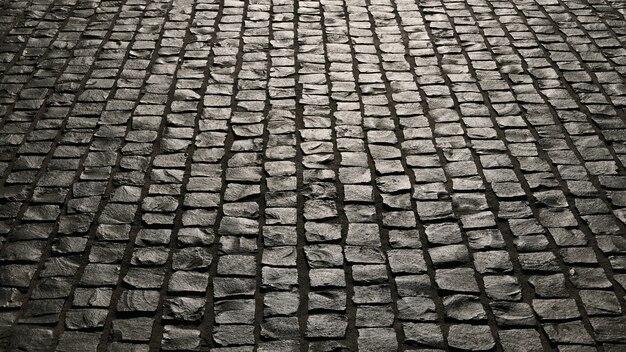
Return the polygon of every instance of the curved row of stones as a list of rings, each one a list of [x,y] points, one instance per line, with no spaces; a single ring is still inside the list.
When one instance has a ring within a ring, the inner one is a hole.
[[[376,351],[425,350],[611,352],[626,349],[626,84],[626,12],[619,2],[608,0],[224,0],[92,0],[36,0],[19,2],[4,0],[0,12],[0,349],[14,351]]]

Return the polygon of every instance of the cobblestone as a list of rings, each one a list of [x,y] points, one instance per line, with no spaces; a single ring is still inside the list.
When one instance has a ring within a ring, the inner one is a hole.
[[[0,0],[0,350],[13,351],[490,351],[626,351],[626,5],[616,0],[100,0]]]

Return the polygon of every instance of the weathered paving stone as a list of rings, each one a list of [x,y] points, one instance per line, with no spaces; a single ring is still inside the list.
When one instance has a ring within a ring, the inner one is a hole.
[[[609,318],[595,318],[591,319],[591,322],[596,339],[603,342],[622,343],[626,342],[626,335],[624,332],[625,322],[622,317],[613,317]]]
[[[393,312],[389,306],[362,306],[357,308],[356,321],[356,326],[360,327],[392,326],[394,316]]]
[[[444,246],[434,247],[430,249],[429,253],[433,262],[436,267],[443,267],[451,265],[468,263],[469,259],[469,255],[467,249],[464,245],[448,245]]]
[[[570,299],[538,299],[533,301],[532,305],[535,312],[541,320],[565,320],[580,317],[574,300]]]
[[[580,295],[586,312],[590,315],[617,315],[621,314],[622,310],[614,293],[610,291],[592,290],[581,290]]]
[[[403,330],[406,337],[406,341],[409,343],[418,345],[436,348],[444,348],[444,338],[440,326],[430,323],[407,323],[403,325]]]
[[[297,312],[300,300],[298,295],[294,292],[268,292],[264,297],[264,310],[265,314],[270,315],[292,315]]]
[[[478,321],[486,319],[486,314],[480,302],[479,297],[470,295],[452,295],[443,298],[443,301],[445,314],[448,318],[461,321]]]
[[[308,295],[309,303],[309,310],[313,311],[318,310],[338,311],[342,311],[346,309],[346,295],[342,291],[332,290],[325,290],[327,291],[312,292]]]
[[[200,346],[200,331],[193,329],[184,329],[169,325],[164,326],[163,338],[161,342],[163,350],[197,350]]]
[[[419,321],[433,321],[436,317],[435,305],[431,298],[425,297],[404,297],[398,301],[398,316],[400,320]]]
[[[118,319],[113,322],[112,334],[116,340],[118,339],[122,341],[147,341],[150,339],[151,331],[151,322],[149,318],[132,318],[128,319]]]
[[[593,344],[593,339],[580,321],[574,321],[572,322],[545,324],[543,326],[550,341],[558,343],[565,343],[572,344],[570,343],[588,345]]]
[[[489,304],[496,318],[496,321],[499,326],[533,326],[537,324],[533,314],[533,311],[530,305],[525,303],[501,302],[494,302]]]
[[[15,351],[372,351],[621,351],[625,349],[626,227],[626,46],[623,3],[615,0],[574,1],[340,0],[335,1],[233,0],[97,1],[93,3],[42,0],[2,2],[0,11],[0,350]]]
[[[70,351],[74,350],[81,349],[88,351],[94,351],[97,349],[98,337],[99,337],[97,333],[89,333],[74,331],[68,331],[63,333],[60,338],[57,348],[60,351]]]
[[[155,302],[158,297],[158,292],[153,290],[127,290],[123,292],[118,301],[117,308],[118,311],[141,312],[143,311],[148,312],[152,312],[156,310],[157,306],[156,302]]]
[[[327,338],[344,338],[347,325],[346,319],[341,315],[323,314],[325,315],[310,315],[308,321],[306,334],[310,337]]]
[[[488,326],[479,326],[463,324],[461,325],[451,325],[447,343],[452,347],[464,350],[489,350],[494,347],[495,342]]]
[[[34,328],[29,327],[25,328],[18,328],[10,339],[8,346],[13,349],[23,349],[27,350],[29,349],[40,350],[49,348],[52,343],[53,333],[51,329],[45,328]]]
[[[78,310],[70,310],[66,316],[65,327],[70,330],[97,328],[102,327],[106,318],[107,310],[103,309],[82,309]]]
[[[254,300],[233,300],[221,301],[215,304],[216,318],[216,322],[220,323],[229,324],[237,323],[248,324],[252,323],[252,316],[250,313],[254,313]],[[182,298],[176,298],[171,300],[169,317],[176,319],[181,319],[193,321],[202,317],[203,304],[203,300],[199,298]]]
[[[392,351],[397,349],[397,345],[396,334],[394,330],[389,328],[364,328],[362,329],[358,329],[358,342],[359,350],[368,351]]]
[[[436,281],[440,289],[461,292],[478,292],[478,286],[472,269],[466,268],[461,268],[457,269],[439,269],[436,273]]]
[[[518,301],[521,297],[521,287],[519,284],[518,279],[512,276],[504,275],[498,276],[484,276],[483,279],[486,294],[492,299],[496,300],[511,301]]]
[[[541,343],[540,336],[537,331],[528,329],[517,329],[513,330],[503,330],[498,333],[504,348],[509,349],[513,351],[518,350],[537,351],[543,351],[543,347]]]
[[[213,335],[214,342],[221,346],[236,345],[247,344],[251,343],[253,334],[253,325],[219,325],[214,328]]]

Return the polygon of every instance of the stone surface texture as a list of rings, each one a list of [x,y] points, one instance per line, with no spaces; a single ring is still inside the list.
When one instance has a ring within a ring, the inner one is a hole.
[[[626,351],[626,3],[621,0],[0,0],[0,351],[213,351],[217,352],[306,351]]]

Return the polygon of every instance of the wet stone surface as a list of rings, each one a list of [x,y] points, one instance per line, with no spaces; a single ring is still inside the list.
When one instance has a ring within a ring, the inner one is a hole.
[[[626,351],[626,5],[620,0],[92,0],[0,1],[0,351],[375,351]]]

